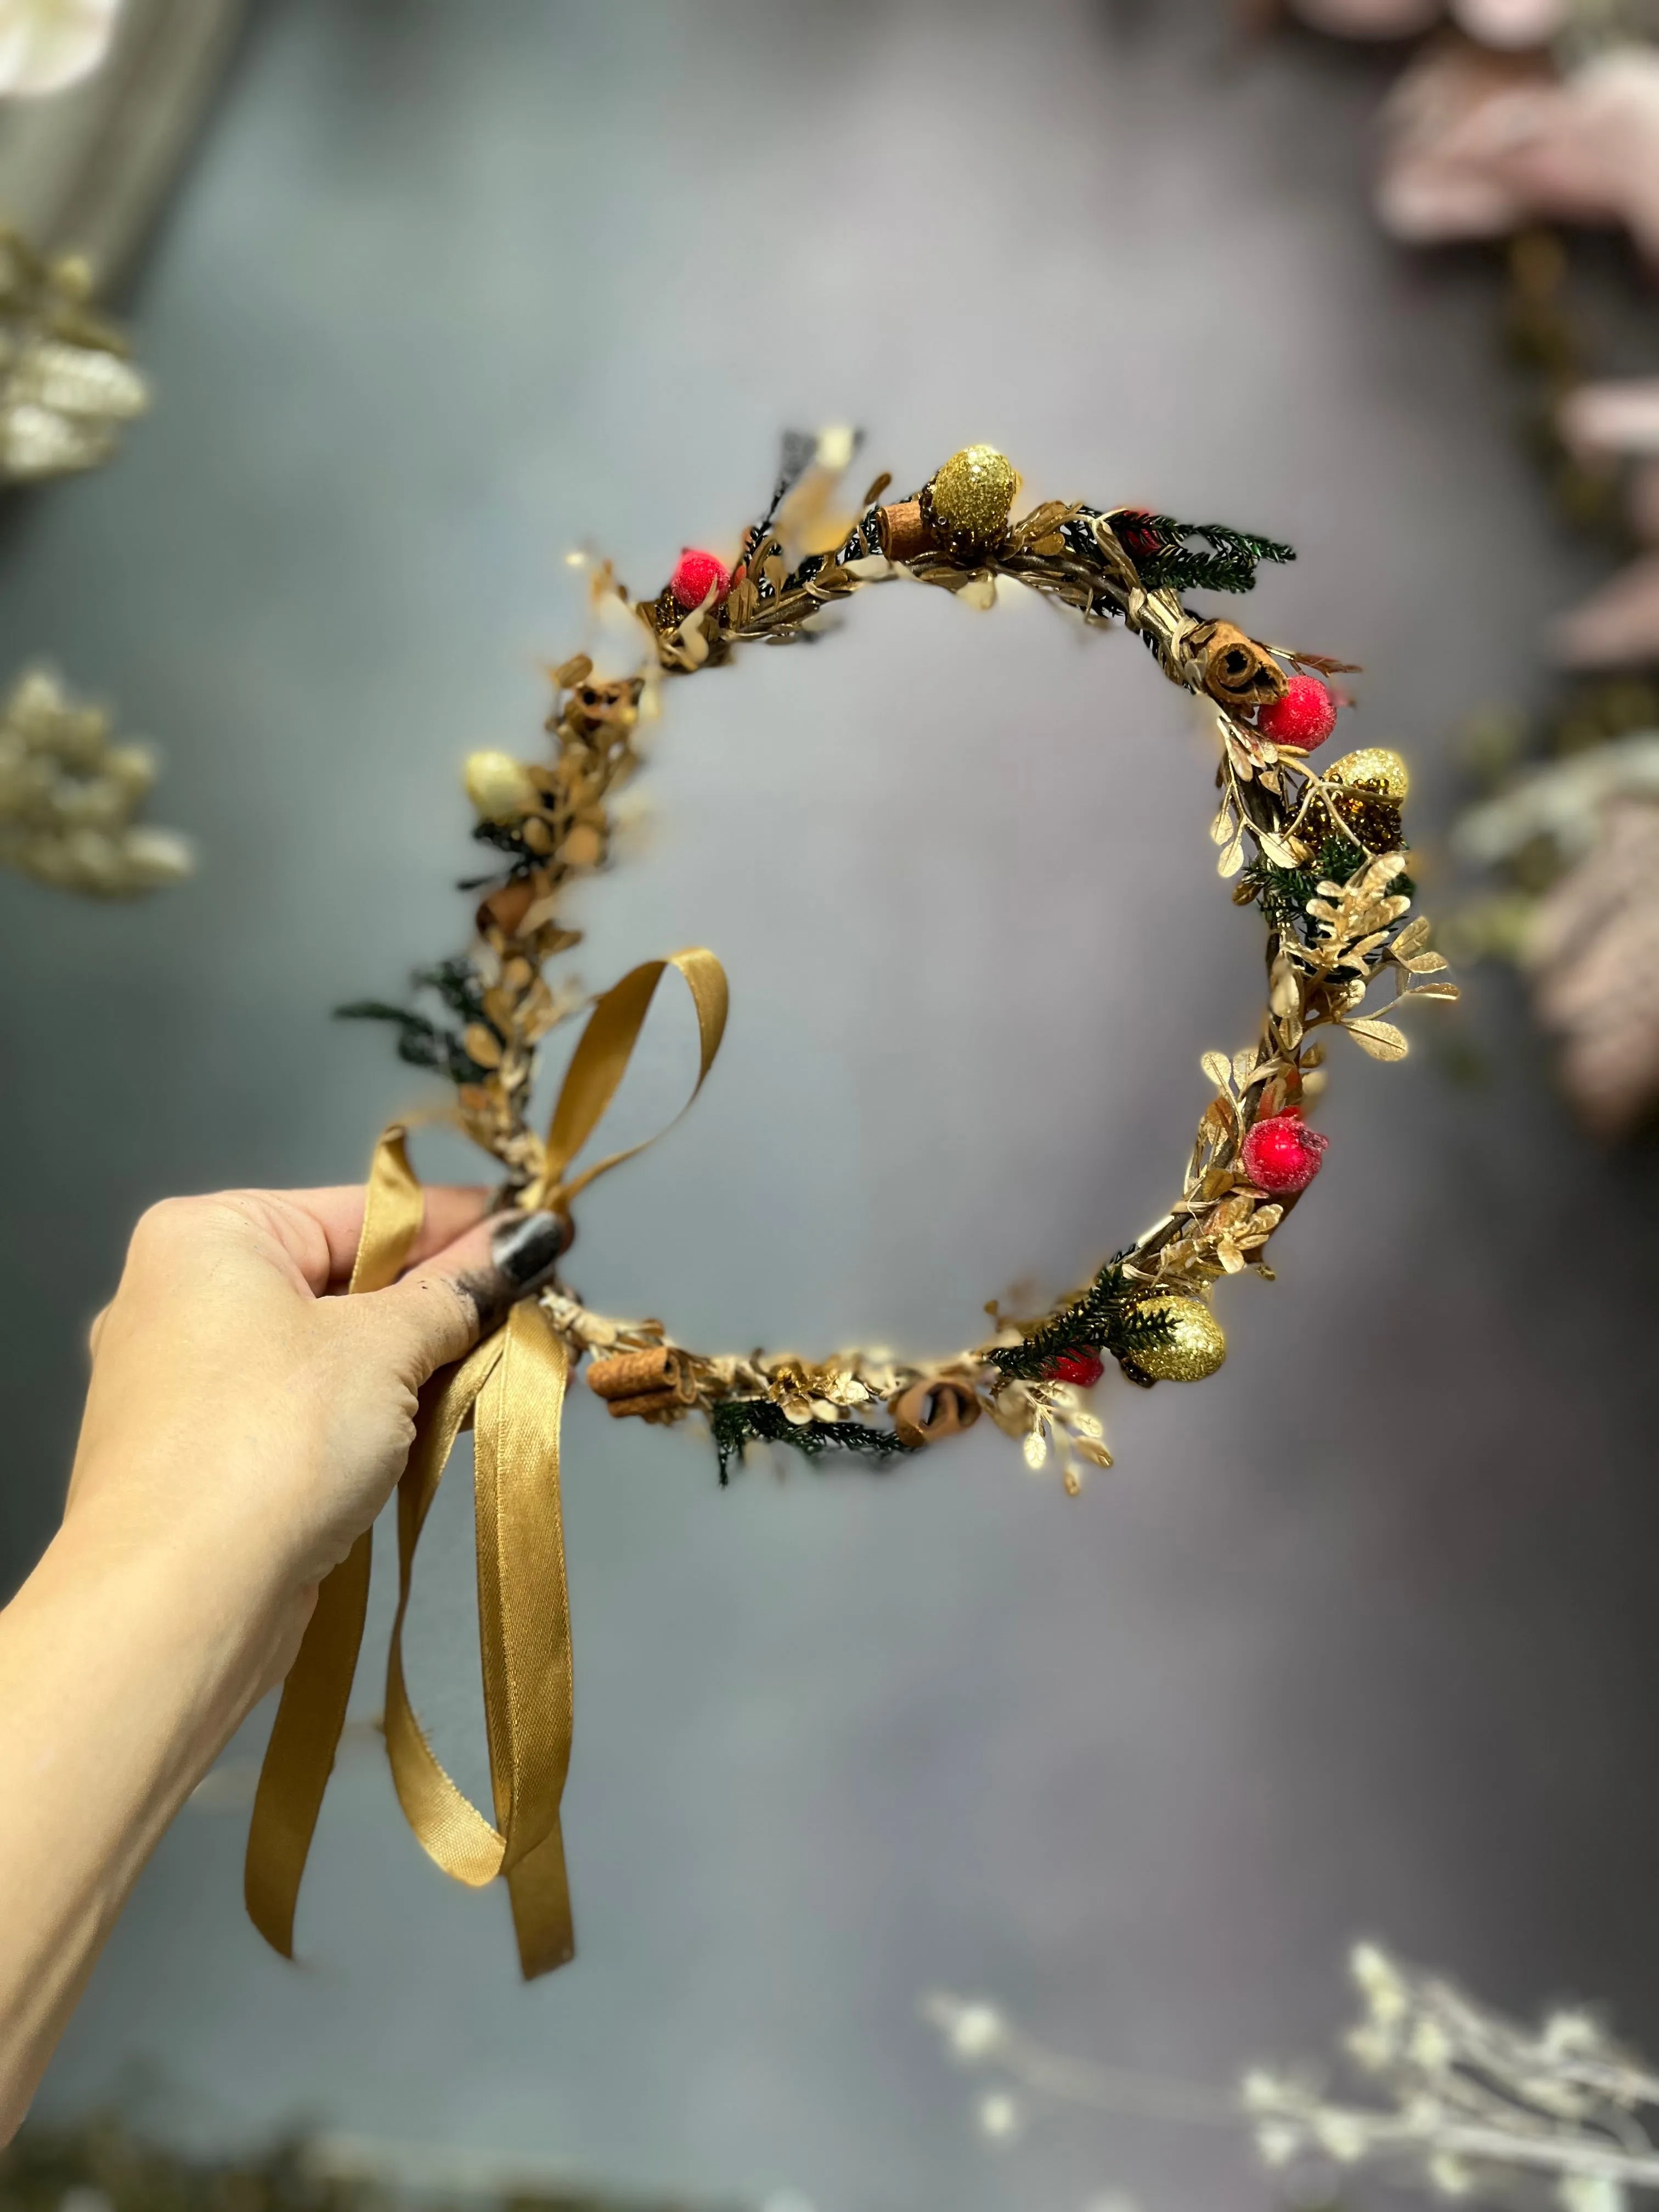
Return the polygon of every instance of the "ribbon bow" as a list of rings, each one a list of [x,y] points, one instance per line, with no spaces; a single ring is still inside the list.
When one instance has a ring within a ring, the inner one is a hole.
[[[559,1437],[568,1367],[568,1352],[533,1298],[517,1304],[500,1328],[426,1386],[398,1499],[398,1597],[388,1658],[384,1726],[395,1788],[415,1837],[443,1872],[473,1887],[507,1877],[523,1978],[550,1972],[574,1955],[574,1938],[559,1814],[573,1733],[571,1650],[559,1488]],[[344,1720],[362,1634],[370,1578],[372,1531],[366,1531],[321,1585],[315,1610],[284,1686],[258,1781],[247,1845],[244,1892],[251,1919],[272,1948],[290,1959],[299,1887]],[[476,1536],[483,1687],[495,1818],[492,1823],[463,1793],[436,1758],[407,1694],[401,1651],[416,1548],[457,1437],[470,1424],[475,1430]],[[672,968],[690,987],[699,1024],[698,1078],[676,1121],[697,1097],[719,1049],[727,1014],[727,979],[714,954],[697,947],[637,966],[596,1001],[561,1087],[538,1173],[524,1196],[526,1206],[562,1209],[595,1178],[643,1151],[650,1138],[568,1176],[570,1165],[603,1117],[625,1072],[661,977]],[[349,1294],[374,1291],[398,1279],[423,1218],[422,1191],[407,1158],[404,1128],[392,1124],[376,1147]]]

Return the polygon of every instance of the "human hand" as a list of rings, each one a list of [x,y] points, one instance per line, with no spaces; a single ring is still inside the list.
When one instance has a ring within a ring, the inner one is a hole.
[[[320,1582],[379,1513],[403,1468],[413,1436],[418,1390],[437,1368],[463,1355],[508,1306],[548,1278],[568,1238],[568,1223],[550,1212],[486,1218],[488,1194],[474,1188],[432,1188],[408,1273],[392,1287],[344,1297],[367,1200],[362,1188],[290,1193],[243,1191],[164,1201],[138,1223],[115,1298],[94,1324],[92,1379],[62,1529],[0,1620],[0,1893],[12,1908],[0,1917],[0,2142],[15,2130],[96,1956],[148,1853],[248,1710],[292,1665]]]
[[[93,1373],[64,1520],[64,1535],[106,1558],[167,1559],[196,1583],[195,1603],[264,1629],[245,1662],[252,1674],[236,1704],[251,1703],[291,1665],[320,1582],[384,1505],[408,1457],[420,1388],[438,1368],[462,1356],[513,1302],[546,1279],[568,1241],[568,1224],[551,1213],[486,1217],[488,1194],[474,1188],[433,1187],[406,1274],[391,1288],[345,1298],[366,1200],[362,1187],[293,1193],[242,1191],[162,1201],[138,1222],[115,1297],[93,1326]]]

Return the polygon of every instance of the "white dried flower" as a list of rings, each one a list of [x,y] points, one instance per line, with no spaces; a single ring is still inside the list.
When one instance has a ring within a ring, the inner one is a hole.
[[[1289,2165],[1301,2149],[1304,2141],[1302,2131],[1292,2124],[1270,2120],[1255,2130],[1255,2142],[1260,2157],[1269,2168],[1281,2168]]]
[[[1341,2164],[1355,2164],[1364,2156],[1367,2145],[1364,2128],[1353,2115],[1334,2109],[1321,2109],[1312,2116],[1312,2128],[1318,2142],[1332,2159]]]
[[[978,2110],[979,2124],[985,2136],[993,2141],[1007,2142],[1016,2137],[1021,2130],[1023,2116],[1017,2100],[1006,2092],[994,2092],[981,2099]]]
[[[1565,2212],[1626,2212],[1627,2193],[1623,2185],[1608,2174],[1572,2174],[1562,2176],[1556,2192]]]
[[[59,91],[90,75],[104,58],[113,33],[120,0],[0,0],[0,94],[40,95]]]
[[[1392,2025],[1386,2027],[1369,2020],[1365,2024],[1349,2031],[1343,2039],[1343,2046],[1355,2063],[1367,2072],[1380,2073],[1387,2069],[1395,2061],[1398,2054],[1398,2039]]]
[[[1006,2030],[1002,2017],[994,2008],[982,2002],[961,2005],[949,2028],[949,2040],[953,2055],[965,2063],[976,2063],[994,2053],[1005,2040]]]
[[[1364,1942],[1353,1947],[1349,1961],[1351,1974],[1365,1998],[1372,2021],[1385,2023],[1400,2019],[1407,2008],[1407,1989],[1399,1970],[1378,1946]]]
[[[1549,2015],[1544,2024],[1540,2039],[1542,2050],[1551,2057],[1561,2058],[1585,2055],[1596,2051],[1603,2040],[1597,2022],[1583,2011],[1563,2009]]]
[[[1474,2185],[1474,2177],[1467,2163],[1453,2154],[1443,2152],[1431,2157],[1427,2168],[1430,2181],[1438,2193],[1451,2197],[1462,2197],[1469,2194]]]
[[[1245,2074],[1238,2087],[1241,2106],[1248,2112],[1275,2112],[1288,2101],[1292,2092],[1276,2075],[1266,2069],[1255,2069]]]

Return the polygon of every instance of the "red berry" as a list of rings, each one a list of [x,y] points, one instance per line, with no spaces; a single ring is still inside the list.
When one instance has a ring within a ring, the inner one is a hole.
[[[1304,1191],[1319,1171],[1330,1139],[1325,1134],[1305,1127],[1299,1107],[1256,1121],[1246,1135],[1243,1148],[1243,1164],[1251,1181],[1262,1190],[1274,1195],[1289,1195]]]
[[[1052,1379],[1085,1389],[1091,1388],[1100,1380],[1103,1371],[1103,1362],[1093,1351],[1059,1353],[1048,1365]]]
[[[1256,728],[1278,746],[1310,752],[1328,739],[1336,725],[1338,705],[1329,688],[1316,678],[1299,674],[1291,678],[1283,697],[1262,705],[1256,715]]]
[[[1138,562],[1146,560],[1162,550],[1164,542],[1152,524],[1150,510],[1141,507],[1126,507],[1116,512],[1110,518],[1113,530],[1132,560]]]
[[[713,586],[717,599],[724,597],[731,581],[727,569],[716,556],[705,550],[689,547],[684,550],[671,579],[669,587],[677,605],[684,612],[690,612],[702,605]]]

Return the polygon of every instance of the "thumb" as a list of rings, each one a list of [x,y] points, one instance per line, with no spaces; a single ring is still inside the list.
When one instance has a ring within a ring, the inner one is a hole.
[[[349,1300],[356,1326],[371,1328],[410,1387],[417,1389],[439,1368],[461,1358],[499,1322],[514,1304],[545,1285],[573,1240],[574,1229],[568,1215],[543,1211],[500,1214],[477,1224],[392,1287]]]

